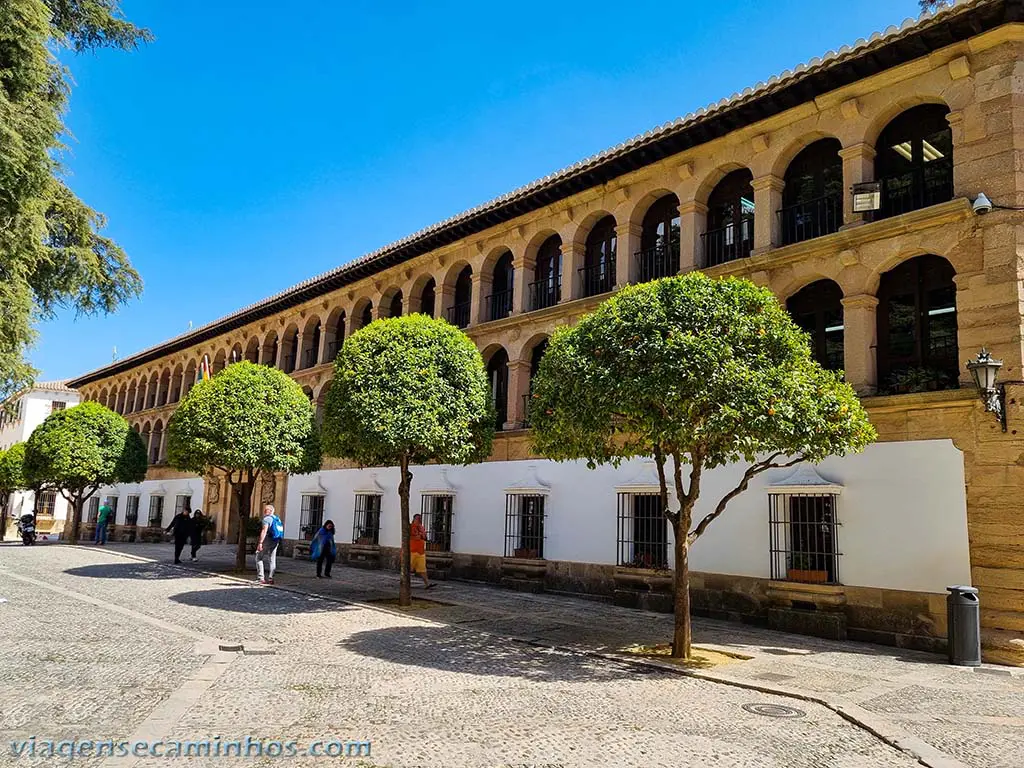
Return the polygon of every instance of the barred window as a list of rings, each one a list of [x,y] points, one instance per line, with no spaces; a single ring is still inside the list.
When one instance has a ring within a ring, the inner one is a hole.
[[[660,495],[656,493],[618,493],[618,565],[625,567],[660,569],[668,569],[668,524],[661,506]]]
[[[769,496],[771,579],[810,583],[839,584],[839,561],[840,553],[838,545],[837,495],[829,493],[771,493]]]
[[[379,533],[382,495],[378,494],[355,494],[355,509],[353,529],[353,543],[360,544],[375,545],[379,544]]]
[[[128,495],[126,501],[125,524],[127,526],[133,526],[137,525],[139,503],[140,497],[137,495]]]
[[[191,514],[191,508],[192,494],[186,495],[177,495],[175,499],[175,505],[174,510],[176,516],[183,511],[187,511]]]
[[[545,496],[538,494],[518,494],[508,493],[506,499],[505,556],[510,557],[533,559],[540,559],[544,557],[544,536]]]
[[[112,513],[110,521],[115,523],[117,514],[119,497],[117,496],[108,496],[105,500],[105,504],[110,507]]]
[[[94,496],[88,500],[87,505],[86,522],[91,523],[97,523],[98,519],[99,498]]]
[[[325,502],[325,496],[321,494],[302,494],[301,499],[300,535],[303,540],[312,540],[315,535],[322,525]]]
[[[452,519],[454,496],[450,494],[432,494],[422,494],[421,501],[421,507],[422,523],[427,537],[426,546],[426,551],[445,552],[450,552],[452,536]]]
[[[57,493],[53,491],[44,491],[39,493],[37,501],[37,514],[41,516],[52,516],[54,513]]]
[[[51,401],[51,414],[65,409],[67,404],[65,401]]]
[[[162,524],[164,501],[163,495],[150,495],[148,527],[163,527]]]

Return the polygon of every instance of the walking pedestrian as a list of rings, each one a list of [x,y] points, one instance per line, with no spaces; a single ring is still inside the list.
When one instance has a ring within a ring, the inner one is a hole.
[[[107,534],[108,526],[113,516],[113,509],[105,503],[99,507],[94,541],[98,545],[105,545],[107,541]]]
[[[284,536],[284,529],[282,520],[276,515],[274,505],[267,504],[263,510],[262,526],[257,544],[255,557],[259,584],[274,584],[273,578],[276,568],[276,554],[278,547]]]
[[[426,535],[425,530],[422,524],[422,515],[417,513],[414,517],[410,527],[410,565],[411,571],[419,575],[423,580],[425,589],[431,589],[434,585],[428,579],[425,551]]]
[[[207,519],[203,514],[201,510],[197,508],[193,513],[191,530],[190,534],[191,554],[190,560],[193,562],[197,561],[197,553],[200,548],[205,542],[205,536],[207,525]]]
[[[322,577],[331,578],[331,569],[336,558],[335,527],[333,521],[329,520],[324,523],[315,536],[311,548],[311,558],[316,561],[316,578]]]
[[[167,532],[173,532],[174,542],[174,563],[180,564],[180,557],[181,553],[189,539],[192,529],[192,521],[189,512],[187,508],[183,508],[172,520],[170,524],[165,530]]]

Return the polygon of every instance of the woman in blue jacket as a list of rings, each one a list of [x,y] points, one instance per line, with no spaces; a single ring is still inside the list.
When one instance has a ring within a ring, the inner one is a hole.
[[[314,537],[310,550],[311,558],[316,561],[316,574],[317,578],[325,577],[330,579],[332,566],[336,558],[335,527],[331,520],[327,520]]]

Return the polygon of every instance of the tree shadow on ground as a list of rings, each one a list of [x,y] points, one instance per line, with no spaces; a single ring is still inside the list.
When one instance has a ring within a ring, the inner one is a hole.
[[[354,606],[309,595],[271,588],[263,588],[241,584],[221,588],[186,592],[171,596],[170,600],[183,605],[239,613],[273,615],[303,614],[337,612],[356,609]]]
[[[153,562],[131,562],[88,565],[65,569],[65,573],[74,576],[90,578],[150,580],[159,579],[200,578],[210,578],[210,574],[184,567],[177,567],[169,568],[167,563]]]
[[[652,668],[627,664],[570,653],[532,647],[509,639],[446,626],[401,626],[358,632],[338,643],[340,647],[360,655],[399,664],[467,674],[501,677],[514,677],[536,682],[607,682],[653,676],[668,677],[672,674]]]

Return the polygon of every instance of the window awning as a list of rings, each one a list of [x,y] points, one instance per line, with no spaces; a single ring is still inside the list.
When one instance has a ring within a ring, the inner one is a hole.
[[[353,490],[355,494],[364,495],[383,495],[385,491],[384,487],[380,485],[377,479],[377,473],[373,472],[370,476],[369,482],[364,482]]]
[[[451,483],[448,477],[448,468],[440,468],[441,477],[439,481],[435,482],[429,486],[420,490],[420,495],[449,496],[454,496],[456,493],[456,489]]]
[[[550,493],[550,484],[544,482],[538,477],[536,465],[529,465],[525,476],[517,482],[505,488],[506,495],[545,495]]]
[[[630,479],[624,483],[617,485],[615,489],[616,493],[648,494],[653,493],[660,493],[660,483],[657,471],[657,467],[654,461],[645,461],[639,471]]]
[[[843,486],[823,478],[817,471],[813,465],[805,463],[797,467],[795,471],[787,477],[768,486],[768,493],[773,494],[811,493],[826,494],[840,494],[843,490]]]

